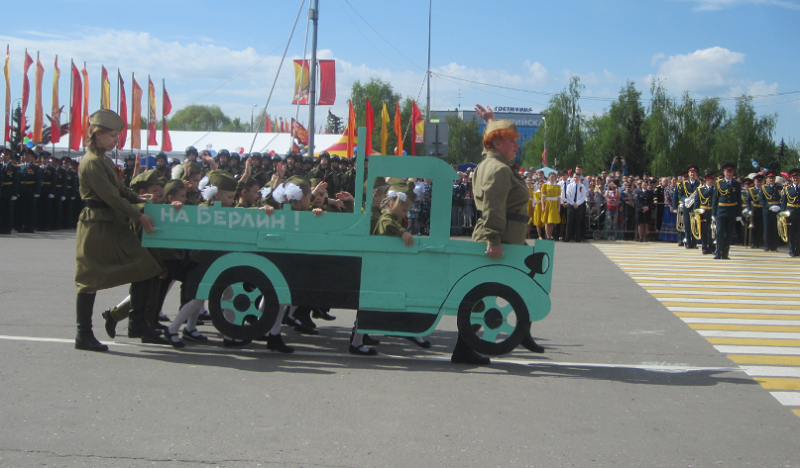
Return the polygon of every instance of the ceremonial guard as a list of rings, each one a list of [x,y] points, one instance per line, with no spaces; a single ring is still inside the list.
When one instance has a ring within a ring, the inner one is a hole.
[[[698,200],[699,208],[704,210],[700,217],[701,223],[700,230],[701,234],[702,254],[706,255],[714,253],[714,247],[711,228],[712,214],[712,206],[715,187],[715,181],[716,177],[713,172],[709,172],[704,176],[706,184],[698,189]]]
[[[12,151],[4,146],[3,148],[2,163],[0,163],[2,186],[0,189],[0,234],[10,234],[14,223],[14,205],[19,195],[19,168],[11,162]]]
[[[77,173],[73,171],[70,164],[71,160],[68,158],[64,158],[62,168],[64,171],[64,199],[61,203],[61,207],[60,228],[65,229],[72,227],[73,211],[74,199],[76,198],[77,182]]]
[[[23,152],[24,165],[20,167],[20,193],[18,203],[18,217],[19,221],[17,227],[18,232],[35,233],[37,226],[37,203],[41,195],[42,179],[41,169],[36,162],[36,156],[32,149],[26,147]]]
[[[761,198],[762,187],[764,179],[763,174],[758,174],[753,177],[754,186],[747,189],[744,193],[744,198],[749,219],[748,229],[749,235],[749,245],[751,249],[760,248],[764,245],[764,238],[763,215],[764,207]]]
[[[781,211],[781,202],[782,186],[776,183],[777,171],[771,170],[766,170],[766,183],[762,186],[759,200],[763,206],[762,215],[762,220],[764,232],[764,251],[777,251],[778,242],[777,213]]]
[[[735,231],[735,223],[741,221],[742,207],[741,184],[733,178],[735,165],[731,163],[722,164],[724,177],[716,182],[712,208],[712,219],[716,220],[717,228],[716,237],[717,247],[714,259],[729,259],[730,244]]]
[[[791,183],[785,185],[782,192],[781,205],[782,211],[788,211],[789,215],[787,219],[787,237],[789,249],[789,257],[795,257],[800,255],[800,224],[800,190],[800,169],[795,168],[790,170],[788,173],[791,179]]]
[[[698,178],[699,166],[692,164],[687,169],[688,179],[678,183],[675,191],[674,198],[672,202],[676,211],[682,210],[683,216],[684,229],[682,233],[684,246],[688,249],[697,249],[697,242],[694,238],[691,232],[691,208],[695,201],[691,198],[700,185]]]

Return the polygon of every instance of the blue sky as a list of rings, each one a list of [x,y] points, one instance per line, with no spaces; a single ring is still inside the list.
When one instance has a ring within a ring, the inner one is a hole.
[[[549,96],[533,92],[553,93],[562,90],[571,76],[578,75],[586,86],[581,108],[588,115],[604,110],[629,79],[649,98],[649,80],[660,77],[672,95],[688,90],[695,96],[719,96],[732,108],[732,98],[746,92],[759,97],[754,102],[760,114],[779,113],[775,138],[800,141],[800,27],[800,0],[512,0],[493,2],[433,0],[432,69],[436,74],[432,80],[432,109],[471,108],[476,102],[496,106],[532,107],[536,112],[546,106]],[[62,105],[68,100],[68,62],[86,62],[90,73],[92,109],[99,106],[99,66],[104,65],[114,74],[119,67],[130,91],[130,74],[134,71],[141,85],[149,73],[157,84],[164,77],[175,110],[192,103],[217,104],[228,114],[248,120],[255,105],[262,110],[301,0],[133,2],[133,9],[120,2],[38,0],[34,12],[30,3],[12,2],[4,6],[4,17],[25,20],[4,23],[0,41],[11,45],[12,99],[21,96],[22,56],[26,47],[33,56],[38,49],[45,69],[44,106],[49,110],[53,55],[58,53],[62,77],[60,88]],[[346,102],[352,82],[377,77],[389,82],[402,94],[425,102],[424,78],[427,58],[428,0],[381,1],[355,0],[320,0],[319,57],[337,60],[337,104],[329,108],[338,115],[346,115]],[[293,117],[296,109],[290,105],[293,81],[290,59],[302,57],[306,14],[303,10],[269,108],[270,115]],[[467,82],[460,79],[531,91],[519,92]],[[329,107],[320,107],[316,121],[323,121]],[[308,108],[300,108],[300,121],[308,121]],[[34,66],[28,76],[33,84]]]

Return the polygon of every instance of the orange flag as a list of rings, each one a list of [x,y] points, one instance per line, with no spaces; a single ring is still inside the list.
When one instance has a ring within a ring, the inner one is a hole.
[[[84,63],[84,68],[80,71],[83,78],[83,109],[82,118],[83,140],[83,146],[84,148],[88,146],[89,138],[88,130],[89,132],[89,80],[85,62]]]
[[[352,101],[349,101],[348,121],[347,128],[347,157],[352,158],[354,154],[355,141],[356,135],[356,125],[355,112],[353,106]]]
[[[151,79],[148,76],[149,88],[149,92],[148,96],[149,102],[148,127],[148,146],[157,146],[158,144],[156,137],[156,120],[157,122],[156,112],[155,89]]]
[[[118,148],[123,150],[127,139],[128,126],[127,105],[127,99],[125,93],[124,82],[118,69],[119,97],[120,95],[119,110],[119,114],[122,119],[124,124],[119,136]]]
[[[372,107],[368,97],[366,99],[366,133],[365,154],[369,156],[372,152],[372,135],[374,128],[375,121]]]
[[[108,73],[104,66],[102,66],[101,79],[101,109],[111,109],[110,100],[110,83]]]
[[[132,101],[131,124],[131,149],[141,149],[141,102],[143,94],[143,90],[132,76]]]
[[[395,152],[396,155],[403,155],[403,139],[402,135],[401,114],[399,102],[396,105],[396,112],[395,117],[394,128],[397,139],[397,144]]]
[[[168,94],[162,82],[162,91],[163,89],[162,104],[162,151],[167,152],[172,151],[172,145],[171,140],[168,129],[166,116],[171,112],[171,102],[169,98]]]
[[[30,67],[33,63],[33,60],[27,52],[25,52],[24,67],[24,72],[23,87],[20,122],[20,131],[24,136],[26,133],[26,128],[27,124],[26,119],[26,112],[29,100],[30,87],[27,74]]]
[[[42,142],[43,124],[42,86],[43,80],[44,69],[39,59],[39,55],[37,51],[37,57],[35,83],[35,96],[34,115],[33,140],[36,144]]]
[[[59,91],[58,87],[60,76],[60,72],[58,68],[57,54],[54,61],[53,83],[52,98],[52,117],[50,117],[51,127],[51,134],[50,139],[52,143],[57,143],[60,141],[61,133],[61,124],[60,119],[61,109],[59,105]]]

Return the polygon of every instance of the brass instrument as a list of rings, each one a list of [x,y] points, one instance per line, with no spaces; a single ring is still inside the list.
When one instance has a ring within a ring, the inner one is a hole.
[[[778,218],[777,223],[778,233],[780,237],[784,242],[788,242],[788,218],[791,212],[787,211],[782,211],[777,214]]]
[[[685,225],[684,221],[683,216],[684,209],[689,209],[693,205],[696,200],[699,188],[693,192],[691,196],[686,199],[683,203],[679,205],[677,213],[676,228],[677,232],[683,232],[685,229]]]
[[[711,223],[710,228],[710,232],[711,238],[716,240],[717,225],[716,221],[713,217]]]
[[[680,204],[677,211],[676,225],[676,229],[679,233],[684,231],[685,229],[683,215],[683,209],[684,209]]]
[[[692,214],[690,219],[691,223],[691,230],[692,234],[695,239],[700,240],[702,235],[701,226],[702,221],[701,217],[706,210],[702,208],[699,208],[692,211]]]

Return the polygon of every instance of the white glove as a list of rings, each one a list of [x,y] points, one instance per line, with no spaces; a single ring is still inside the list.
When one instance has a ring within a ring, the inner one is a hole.
[[[75,199],[75,197],[70,197],[70,200],[74,201]]]
[[[33,197],[35,198],[39,198],[40,196],[40,194],[34,194]]]
[[[692,205],[693,207],[694,200],[689,200],[686,204],[686,208],[691,208]]]
[[[712,221],[716,221],[716,217],[714,216],[712,216]]]
[[[778,205],[773,205],[769,207],[770,211],[775,212],[773,213],[778,213],[780,210],[780,206]]]
[[[65,196],[61,196],[61,201],[65,201],[66,199],[66,197]]]
[[[742,217],[736,217],[736,222],[740,222],[742,221]]]
[[[49,194],[48,197],[49,198],[51,199],[55,198],[54,194]]]
[[[682,201],[679,205],[679,209],[680,209],[684,208],[684,204]]]
[[[17,197],[16,196],[12,196],[11,199],[11,201],[13,201],[17,200]]]

